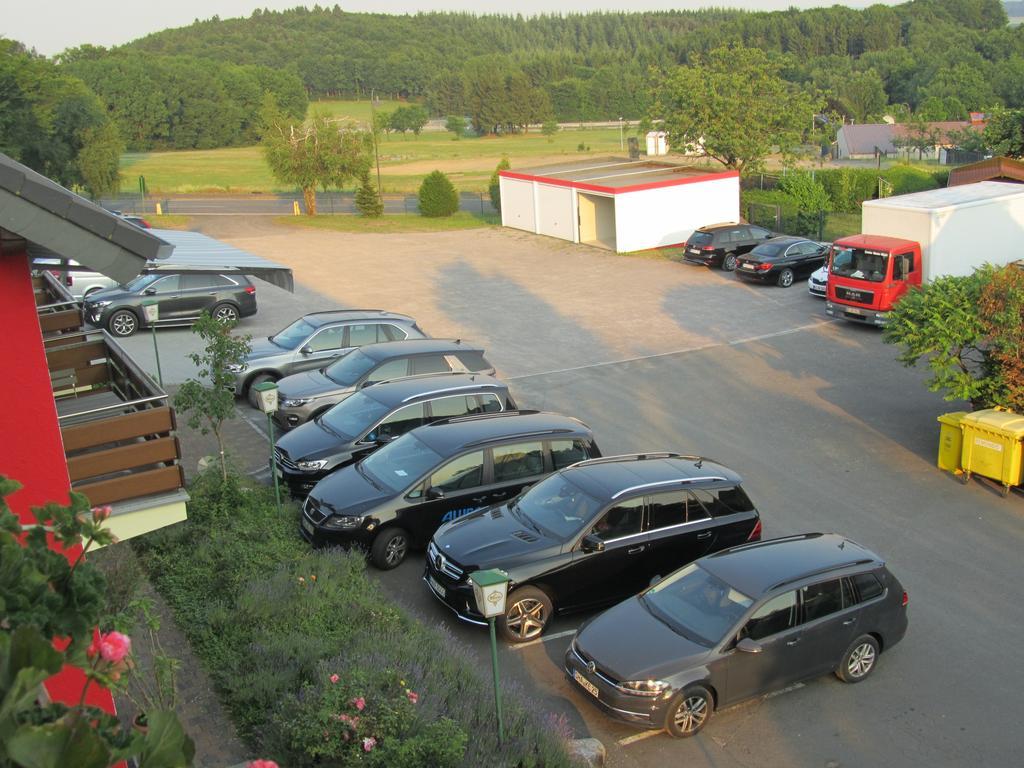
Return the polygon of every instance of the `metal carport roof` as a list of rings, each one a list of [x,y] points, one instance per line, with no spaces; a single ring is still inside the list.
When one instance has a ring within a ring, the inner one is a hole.
[[[154,234],[174,247],[172,257],[158,263],[150,262],[143,271],[177,272],[181,273],[217,271],[224,273],[232,272],[253,276],[290,292],[294,292],[294,281],[291,269],[197,232],[173,230],[153,229]]]

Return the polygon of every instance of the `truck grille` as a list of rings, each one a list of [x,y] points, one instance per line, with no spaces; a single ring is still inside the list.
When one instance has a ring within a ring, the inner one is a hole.
[[[841,286],[837,286],[835,290],[837,299],[871,305],[874,301],[874,292],[866,290],[854,289]]]
[[[427,550],[427,560],[435,569],[451,579],[455,581],[461,580],[464,574],[464,570],[442,554],[433,541],[431,541]]]

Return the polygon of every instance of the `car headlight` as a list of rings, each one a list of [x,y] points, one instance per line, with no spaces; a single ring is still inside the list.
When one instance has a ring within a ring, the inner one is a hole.
[[[331,516],[322,524],[324,528],[339,530],[352,529],[360,527],[364,518],[353,516]]]
[[[323,468],[328,464],[327,460],[315,460],[313,461],[297,461],[296,465],[299,470],[307,472],[313,472]]]
[[[669,688],[669,683],[658,680],[638,680],[636,681],[627,681],[619,683],[616,687],[621,691],[626,694],[650,697],[658,696]]]
[[[281,406],[287,408],[299,407],[310,402],[311,398],[286,398],[281,401]]]
[[[100,300],[102,301],[97,301],[91,304],[92,308],[99,309],[107,306],[113,303],[109,300]]]

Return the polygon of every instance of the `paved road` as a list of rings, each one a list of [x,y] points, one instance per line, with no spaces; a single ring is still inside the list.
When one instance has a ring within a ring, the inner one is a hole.
[[[561,676],[560,663],[572,631],[585,616],[560,617],[542,643],[500,651],[503,674],[538,691],[537,708],[567,715],[577,736],[594,735],[607,745],[611,766],[1004,766],[1020,764],[1019,716],[1024,675],[1014,653],[1024,616],[1017,589],[1024,575],[1021,559],[1024,506],[1019,492],[1006,499],[982,480],[965,486],[934,468],[938,414],[956,408],[924,389],[922,371],[903,368],[873,330],[826,320],[821,303],[802,290],[743,285],[727,274],[655,260],[628,259],[513,232],[469,232],[430,236],[347,236],[328,233],[284,233],[240,221],[218,223],[219,233],[234,244],[294,266],[298,288],[295,297],[260,287],[261,313],[243,324],[244,331],[265,335],[302,311],[331,306],[381,306],[408,311],[437,335],[466,335],[481,341],[524,405],[577,414],[594,428],[604,453],[671,448],[709,455],[739,470],[764,519],[766,537],[813,530],[838,530],[883,554],[910,593],[910,630],[904,642],[883,655],[873,677],[853,687],[826,676],[787,692],[720,712],[700,737],[681,742],[613,724]],[[486,633],[459,623],[429,595],[420,580],[421,561],[414,559],[380,578],[386,587],[427,621],[447,627],[486,660]],[[168,357],[187,348],[188,331],[167,331]],[[133,353],[144,359],[148,339],[129,339]],[[176,377],[188,368],[169,366]]]

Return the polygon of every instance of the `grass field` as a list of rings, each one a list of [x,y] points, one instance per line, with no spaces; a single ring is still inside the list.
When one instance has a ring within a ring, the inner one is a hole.
[[[415,214],[401,214],[385,215],[377,219],[348,215],[306,217],[279,217],[275,220],[284,225],[324,230],[358,233],[397,233],[434,232],[481,228],[500,224],[500,216],[496,214],[473,214],[462,210],[449,217],[430,218]]]
[[[485,192],[491,174],[503,155],[508,155],[514,169],[594,156],[620,155],[618,128],[562,131],[549,139],[539,133],[454,139],[449,132],[422,132],[420,136],[391,134],[378,143],[383,192],[416,192],[423,177],[435,169],[445,171],[460,191]],[[281,192],[293,190],[276,183],[265,163],[259,148],[255,146],[206,150],[129,153],[122,156],[123,192],[130,193],[138,190],[138,177],[142,175],[151,194]],[[362,119],[369,119],[369,101],[324,101],[310,104],[310,114],[319,108],[331,114]],[[382,102],[382,110],[396,103]]]

